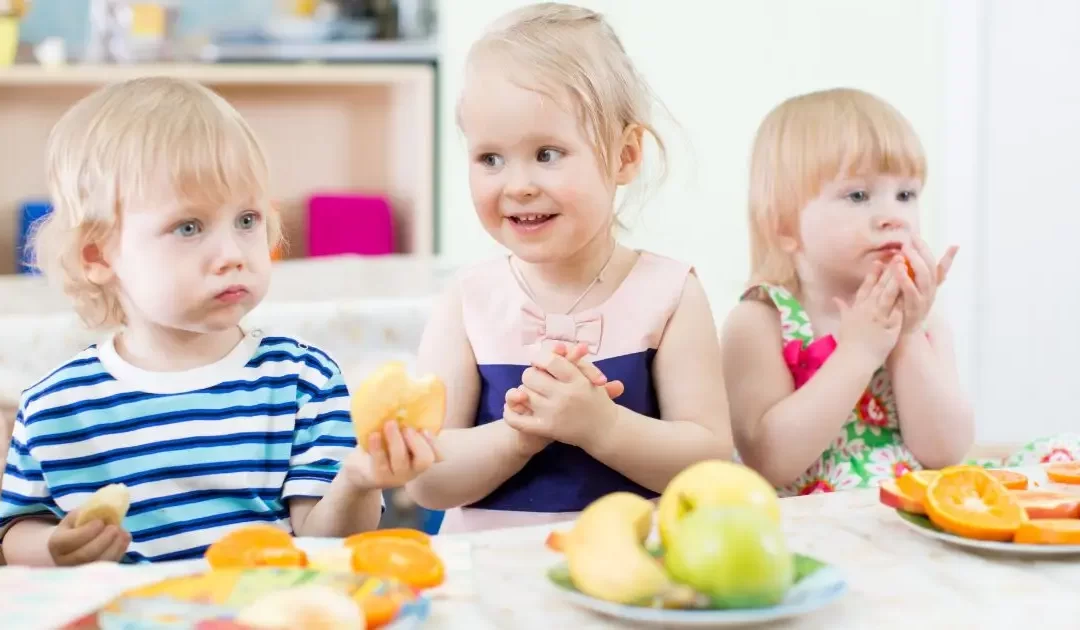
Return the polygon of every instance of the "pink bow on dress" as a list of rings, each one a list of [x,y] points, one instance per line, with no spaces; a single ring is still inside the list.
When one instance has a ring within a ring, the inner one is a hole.
[[[833,336],[829,335],[814,341],[808,345],[804,345],[803,341],[796,339],[786,343],[783,350],[783,355],[793,377],[796,390],[805,384],[823,364],[835,349],[837,344]]]
[[[532,304],[526,303],[522,308],[522,342],[526,346],[545,341],[561,341],[570,344],[587,343],[589,354],[598,354],[602,331],[602,316],[598,313],[582,313],[569,315],[555,314],[545,314]]]

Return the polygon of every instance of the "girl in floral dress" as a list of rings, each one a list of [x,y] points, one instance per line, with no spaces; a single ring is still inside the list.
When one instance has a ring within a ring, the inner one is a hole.
[[[973,412],[958,380],[950,332],[931,308],[957,249],[952,247],[937,261],[919,234],[919,199],[926,177],[926,158],[911,125],[892,106],[869,94],[848,88],[800,95],[781,104],[766,117],[756,136],[750,171],[751,286],[726,320],[721,339],[735,444],[741,461],[761,472],[785,496],[876,486],[909,470],[941,467],[961,462],[973,443]]]

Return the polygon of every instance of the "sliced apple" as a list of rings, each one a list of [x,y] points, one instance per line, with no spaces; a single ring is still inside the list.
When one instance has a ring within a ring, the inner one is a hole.
[[[915,514],[926,514],[925,510],[921,502],[904,493],[900,488],[896,480],[891,479],[881,483],[879,491],[879,498],[881,503],[892,508]]]
[[[1016,497],[1030,519],[1059,519],[1080,518],[1080,496],[1058,492],[1035,490],[1013,490],[1012,494]]]

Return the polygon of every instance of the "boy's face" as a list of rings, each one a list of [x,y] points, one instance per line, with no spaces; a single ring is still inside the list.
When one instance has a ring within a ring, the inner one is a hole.
[[[271,258],[265,212],[255,204],[220,207],[187,207],[169,203],[139,203],[124,209],[118,234],[103,255],[113,275],[129,325],[147,324],[194,333],[215,332],[233,327],[264,298],[269,284]]]

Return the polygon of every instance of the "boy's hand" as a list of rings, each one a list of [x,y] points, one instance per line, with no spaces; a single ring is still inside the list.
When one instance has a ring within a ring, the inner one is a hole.
[[[442,459],[432,436],[418,432],[411,427],[401,428],[396,421],[388,421],[381,432],[368,435],[367,452],[357,448],[344,460],[341,473],[356,487],[365,490],[401,487]]]
[[[48,549],[55,564],[61,567],[81,565],[99,561],[118,562],[122,559],[132,541],[130,533],[114,525],[106,525],[100,520],[95,520],[78,527],[74,526],[78,510],[68,513],[56,527],[48,539]]]

